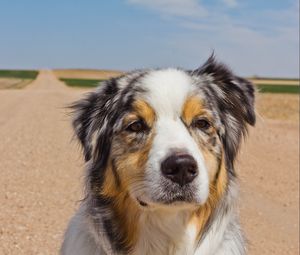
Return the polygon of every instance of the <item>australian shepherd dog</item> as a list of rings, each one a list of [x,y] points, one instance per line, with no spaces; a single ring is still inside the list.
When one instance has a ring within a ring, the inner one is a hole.
[[[239,223],[236,206],[237,192],[237,181],[234,164],[242,137],[246,134],[248,124],[255,125],[254,88],[250,82],[233,74],[226,66],[220,63],[212,56],[199,68],[193,71],[178,69],[155,69],[134,71],[112,79],[102,82],[98,89],[73,105],[74,115],[73,125],[76,136],[82,145],[86,166],[85,197],[77,212],[71,220],[65,235],[61,250],[63,255],[189,255],[218,255],[225,254],[240,255],[246,252],[245,243]]]

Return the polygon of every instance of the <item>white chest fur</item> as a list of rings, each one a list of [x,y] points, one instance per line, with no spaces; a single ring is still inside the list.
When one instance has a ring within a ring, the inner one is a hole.
[[[159,255],[190,255],[194,254],[194,248],[197,236],[197,230],[195,226],[188,223],[190,217],[190,213],[185,211],[174,213],[170,211],[162,212],[155,212],[145,212],[142,216],[139,223],[140,233],[138,241],[133,253],[133,255],[141,255],[139,254],[152,255],[154,254]]]
[[[132,255],[138,255],[142,254],[149,255],[213,255],[239,255],[244,254],[243,239],[238,224],[235,223],[235,215],[230,211],[225,215],[222,214],[215,218],[215,220],[206,234],[204,238],[199,245],[198,234],[198,230],[195,224],[189,223],[190,215],[187,211],[184,211],[176,213],[155,213],[151,212],[142,216],[140,223],[141,223],[139,239]]]
[[[221,213],[215,219],[199,245],[198,231],[195,225],[189,223],[190,217],[190,212],[184,211],[174,213],[169,211],[159,212],[150,211],[142,213],[139,223],[139,238],[131,255],[225,255],[245,255],[245,244],[238,224],[235,220],[235,216],[230,209],[225,215]],[[105,235],[100,236],[92,231],[84,214],[78,213],[72,220],[66,233],[66,237],[61,252],[64,255],[80,255],[85,254],[115,255],[120,254],[113,252]]]

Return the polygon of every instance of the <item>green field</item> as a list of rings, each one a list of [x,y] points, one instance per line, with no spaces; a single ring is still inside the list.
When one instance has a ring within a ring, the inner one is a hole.
[[[101,81],[103,81],[104,80],[96,79],[82,79],[64,78],[60,78],[61,81],[65,82],[66,85],[73,87],[94,87],[98,86]]]
[[[26,79],[30,79],[34,80],[37,76],[39,72],[34,70],[0,70],[0,77],[5,78],[13,78]]]
[[[291,85],[276,85],[262,84],[258,84],[260,85],[256,85],[260,93],[284,93],[295,94],[299,93],[299,86]],[[104,80],[96,79],[82,79],[64,78],[60,78],[60,80],[66,83],[66,85],[73,87],[95,87],[99,85],[101,81],[105,81]]]
[[[298,85],[281,84],[276,85],[270,84],[266,84],[260,83],[255,85],[260,93],[282,93],[295,94],[299,94],[300,90]],[[35,70],[0,70],[0,78],[14,78],[26,80],[35,80],[39,72]],[[105,79],[93,79],[63,78],[59,78],[67,85],[73,87],[84,87],[88,88],[96,87]],[[290,80],[291,81],[300,81],[296,79],[285,79],[286,81]],[[262,81],[264,80],[268,80],[268,78],[258,78]],[[275,81],[281,79],[279,78],[277,79],[271,78]]]
[[[262,84],[258,84],[260,85],[256,85],[260,93],[282,93],[295,94],[299,94],[300,90],[299,89],[300,87],[295,85],[276,85]]]

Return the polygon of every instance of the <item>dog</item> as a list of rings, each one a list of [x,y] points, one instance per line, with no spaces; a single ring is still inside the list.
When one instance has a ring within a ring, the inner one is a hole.
[[[67,229],[61,249],[61,255],[119,255],[123,254],[138,255],[229,255],[241,255],[246,253],[246,243],[239,222],[236,204],[238,189],[234,164],[242,139],[247,133],[247,125],[255,125],[255,90],[253,85],[245,79],[237,76],[226,66],[211,56],[201,67],[193,71],[172,68],[166,69],[137,70],[103,82],[99,88],[71,106],[74,112],[73,126],[77,137],[82,145],[86,166],[85,196],[76,214],[71,220]]]

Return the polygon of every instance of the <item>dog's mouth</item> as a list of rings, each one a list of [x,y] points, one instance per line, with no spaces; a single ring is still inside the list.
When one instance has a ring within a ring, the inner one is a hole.
[[[160,204],[169,205],[191,204],[192,204],[196,203],[195,190],[194,188],[190,186],[180,187],[180,188],[175,185],[167,185],[163,191],[157,194],[157,193],[153,196],[151,197],[154,197],[156,202]]]
[[[170,206],[184,204],[194,204],[192,200],[192,199],[182,196],[177,196],[170,199],[159,199],[158,201],[154,202],[154,204],[156,203],[162,205]],[[142,200],[141,198],[137,197],[136,200],[141,207],[145,208],[150,207],[150,204]]]
[[[143,208],[146,209],[154,208],[163,206],[164,207],[172,207],[177,206],[181,207],[192,206],[202,203],[200,202],[197,196],[196,191],[193,187],[188,186],[178,189],[178,187],[170,186],[164,186],[164,189],[152,189],[152,192],[145,192],[138,194],[132,194],[138,205]]]
[[[183,203],[192,203],[192,202],[191,198],[182,196],[176,196],[169,199],[163,200],[161,202],[165,204]]]
[[[138,198],[136,198],[137,202],[141,205],[140,206],[144,207],[148,207],[148,204],[140,199]]]

